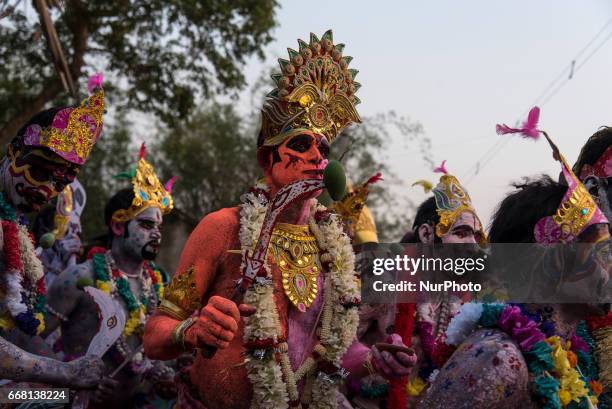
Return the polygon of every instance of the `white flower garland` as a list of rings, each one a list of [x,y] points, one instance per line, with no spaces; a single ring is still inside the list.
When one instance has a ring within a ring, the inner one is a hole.
[[[5,297],[4,301],[6,308],[13,317],[28,311],[26,304],[23,304],[22,295],[25,291],[23,287],[24,276],[27,277],[30,283],[37,283],[44,274],[43,266],[40,260],[36,255],[34,247],[27,230],[24,226],[17,224],[21,260],[23,267],[23,271],[9,271],[4,275],[5,289]]]
[[[357,306],[348,308],[343,305],[360,299],[360,289],[354,267],[354,256],[349,238],[344,234],[341,224],[333,216],[319,224],[315,222],[314,216],[317,211],[326,209],[313,200],[310,213],[309,226],[322,252],[321,262],[331,262],[330,270],[325,274],[323,311],[320,332],[320,342],[313,350],[323,359],[331,362],[339,368],[342,357],[354,340],[359,320]],[[288,408],[290,403],[299,400],[297,384],[304,377],[305,384],[300,401],[315,409],[337,408],[336,397],[338,384],[325,374],[316,372],[316,360],[310,356],[294,373],[289,362],[287,342],[282,342],[276,350],[280,356],[279,363],[272,353],[261,358],[248,356],[245,360],[248,376],[253,388],[252,408]],[[266,259],[267,280],[257,280],[245,293],[245,302],[256,307],[257,311],[253,316],[245,319],[244,341],[273,340],[277,343],[281,335],[281,326],[277,309],[274,299],[271,272]],[[262,194],[249,193],[242,196],[239,239],[244,252],[252,251],[260,232],[267,208],[267,201]],[[267,186],[259,184],[255,189],[266,190]]]

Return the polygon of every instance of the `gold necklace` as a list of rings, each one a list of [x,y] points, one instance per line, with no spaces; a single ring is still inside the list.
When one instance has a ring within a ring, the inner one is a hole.
[[[275,262],[279,267],[282,275],[282,283],[284,291],[290,301],[302,312],[312,305],[318,293],[318,286],[317,282],[321,269],[319,258],[319,248],[315,237],[309,230],[308,225],[294,225],[283,223],[278,223],[273,230],[271,243],[272,255]]]

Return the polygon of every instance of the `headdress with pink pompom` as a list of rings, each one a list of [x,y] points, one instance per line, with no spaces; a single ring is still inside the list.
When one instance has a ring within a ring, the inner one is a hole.
[[[440,220],[435,227],[436,235],[441,237],[448,233],[459,217],[462,213],[467,212],[472,213],[480,224],[481,227],[477,234],[480,244],[484,245],[487,241],[487,237],[475,209],[472,204],[471,199],[466,189],[462,186],[457,178],[450,174],[446,166],[446,159],[438,166],[434,167],[433,172],[442,174],[437,185],[434,187],[433,183],[424,179],[418,180],[412,184],[412,186],[421,185],[426,193],[433,192],[436,205],[437,214],[440,216]]]
[[[537,106],[530,110],[527,120],[522,124],[521,128],[511,128],[504,124],[496,126],[496,130],[499,135],[518,133],[524,137],[536,140],[543,134],[553,151],[553,158],[561,163],[563,176],[567,183],[568,188],[555,214],[551,216],[542,217],[534,227],[534,235],[537,242],[546,245],[558,243],[568,243],[573,241],[591,225],[609,222],[592,197],[572,170],[556,145],[545,131],[538,129],[540,110]]]
[[[171,195],[171,191],[176,178],[174,175],[164,186],[159,180],[152,165],[145,160],[146,152],[146,147],[142,142],[139,154],[139,159],[136,165],[132,167],[129,171],[118,174],[115,178],[131,180],[134,191],[134,198],[129,209],[118,209],[112,216],[112,220],[116,222],[123,223],[133,219],[144,210],[150,207],[157,207],[165,214],[169,213],[173,208],[173,199]]]
[[[103,115],[105,111],[105,99],[103,87],[103,73],[96,73],[88,80],[88,90],[90,94],[79,106],[62,108],[55,115],[51,125],[43,127],[35,123],[28,125],[23,135],[23,142],[25,146],[40,147],[48,148],[63,159],[78,165],[82,165],[86,162],[93,147],[101,135],[103,124]]]

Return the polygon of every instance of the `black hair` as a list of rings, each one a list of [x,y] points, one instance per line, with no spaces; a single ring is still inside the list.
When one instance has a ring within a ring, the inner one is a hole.
[[[108,234],[109,242],[111,242],[114,235],[111,229],[112,215],[118,210],[125,209],[129,209],[135,196],[133,188],[124,188],[119,191],[114,195],[111,198],[107,203],[104,211],[105,223],[108,228]],[[127,237],[128,233],[127,227],[124,232],[124,237]]]
[[[523,183],[512,184],[516,190],[507,195],[498,206],[491,222],[489,232],[489,242],[494,243],[534,243],[535,239],[533,230],[538,221],[543,217],[553,215],[556,211],[568,187],[553,180],[546,174],[535,180],[525,179]]]
[[[24,125],[20,128],[15,137],[11,142],[12,148],[18,149],[23,146],[23,142],[22,138],[25,134],[28,127],[35,124],[40,126],[44,128],[51,125],[55,116],[60,110],[65,109],[63,106],[59,108],[51,108],[40,112],[36,114]]]
[[[593,165],[602,155],[608,147],[612,145],[612,127],[602,127],[589,138],[583,147],[576,162],[573,167],[574,173],[579,176],[583,166],[586,165]]]
[[[278,152],[278,146],[264,146],[265,138],[262,130],[260,130],[257,140],[257,159],[259,163],[261,168],[264,169],[276,163],[282,161]],[[270,154],[272,154],[271,159],[271,163],[270,160]]]
[[[434,229],[441,219],[437,211],[437,205],[433,196],[422,202],[419,206],[416,213],[412,228],[412,231],[407,232],[401,240],[400,243],[416,243],[420,242],[418,234],[418,229],[421,225],[426,224],[430,225]]]

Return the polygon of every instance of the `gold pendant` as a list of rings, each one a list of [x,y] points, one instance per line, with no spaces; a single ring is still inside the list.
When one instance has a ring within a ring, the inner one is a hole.
[[[310,232],[307,226],[299,226],[280,223],[274,228],[272,240],[273,257],[281,272],[283,289],[289,300],[302,312],[312,305],[318,293],[318,278],[321,268],[318,259],[319,249],[315,238]]]

